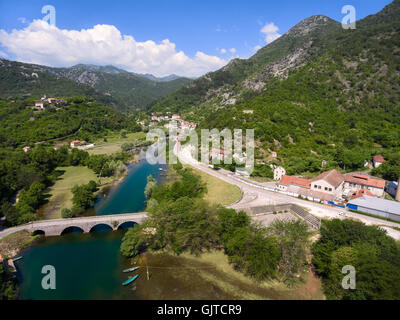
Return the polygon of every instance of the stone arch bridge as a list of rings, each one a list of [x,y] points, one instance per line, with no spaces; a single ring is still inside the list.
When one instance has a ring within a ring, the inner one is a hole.
[[[66,219],[59,219],[36,221],[23,225],[12,228],[10,228],[0,231],[0,239],[12,233],[22,230],[26,230],[32,233],[41,234],[48,236],[57,236],[62,234],[67,229],[73,227],[79,228],[85,233],[91,232],[96,226],[105,225],[109,227],[113,230],[117,230],[124,224],[128,222],[140,224],[148,215],[144,212],[139,213],[117,214],[112,215],[96,216],[83,217]]]

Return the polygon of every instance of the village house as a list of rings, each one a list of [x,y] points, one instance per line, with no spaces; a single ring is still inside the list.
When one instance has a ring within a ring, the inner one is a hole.
[[[278,190],[286,192],[290,195],[296,197],[300,196],[311,201],[322,202],[328,203],[333,201],[336,199],[341,197],[341,194],[344,178],[340,173],[335,170],[331,170],[323,173],[313,179],[308,179],[284,175],[276,185]]]
[[[345,174],[344,192],[343,192],[346,196],[349,192],[354,193],[360,190],[364,189],[369,191],[377,197],[383,197],[384,193],[385,184],[385,180],[378,178],[372,177],[365,174],[354,173],[352,174]]]
[[[23,149],[23,150],[25,153],[31,150],[31,147],[29,146],[25,146]]]
[[[218,159],[220,161],[224,161],[224,159],[230,154],[227,151],[219,149],[213,148],[211,150],[211,158],[214,159]]]
[[[374,168],[377,168],[378,167],[385,162],[385,160],[383,156],[379,155],[375,155],[374,157],[373,155],[372,161],[373,159],[373,164]]]
[[[275,151],[271,152],[271,157],[273,158],[277,158],[277,152],[273,152]]]
[[[252,110],[243,110],[243,113],[246,114],[252,114],[255,112]]]
[[[170,119],[175,120],[180,120],[181,119],[179,115],[177,114],[172,115],[172,118]]]
[[[32,107],[33,109],[38,110],[40,111],[45,110],[44,103],[41,101],[37,101],[36,103],[35,101],[35,106]]]
[[[342,195],[343,186],[344,180],[344,176],[336,170],[331,170],[321,174],[315,178],[311,180],[311,189],[317,191],[325,193],[332,195],[336,198],[340,198]]]
[[[277,184],[277,189],[278,189],[282,191],[288,191],[289,186],[295,186],[303,188],[310,189],[310,181],[309,179],[291,176],[284,175]]]
[[[284,175],[286,175],[286,171],[283,167],[274,165],[270,165],[271,168],[273,172],[274,180],[276,181],[281,180]]]
[[[70,145],[71,148],[76,148],[82,144],[83,143],[79,140],[75,140],[71,142]]]

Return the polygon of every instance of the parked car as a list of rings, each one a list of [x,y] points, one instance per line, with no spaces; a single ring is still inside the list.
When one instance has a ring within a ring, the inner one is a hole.
[[[341,216],[344,216],[345,218],[346,214],[345,212],[339,212],[340,217]]]

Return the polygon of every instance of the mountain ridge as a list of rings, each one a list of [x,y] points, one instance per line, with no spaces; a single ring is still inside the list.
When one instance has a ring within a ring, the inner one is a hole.
[[[69,68],[57,68],[40,65],[0,59],[0,81],[1,97],[6,98],[10,98],[18,96],[31,95],[40,96],[44,94],[61,96],[86,95],[93,97],[104,103],[112,106],[121,111],[143,110],[146,106],[160,98],[165,96],[191,81],[190,79],[180,78],[169,81],[163,81],[157,82],[111,66],[79,65]]]

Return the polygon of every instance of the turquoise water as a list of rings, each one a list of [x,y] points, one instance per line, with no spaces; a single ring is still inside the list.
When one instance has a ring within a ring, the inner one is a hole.
[[[18,270],[18,277],[20,285],[20,299],[137,299],[136,295],[132,288],[122,287],[121,283],[128,278],[129,274],[122,273],[123,268],[128,267],[128,261],[121,256],[119,250],[123,231],[116,232],[103,232],[87,234],[69,234],[58,237],[50,237],[41,239],[39,243],[21,253],[24,258],[16,263]],[[139,212],[144,210],[145,206],[144,188],[147,182],[147,176],[151,175],[159,181],[162,177],[159,165],[150,165],[143,159],[140,163],[130,165],[128,174],[122,182],[111,189],[107,196],[99,198],[95,206],[96,214],[100,215]],[[53,265],[56,270],[56,290],[44,290],[41,285],[42,278],[46,276],[40,272],[45,265]]]
[[[166,169],[166,166],[158,165],[149,165],[145,159],[144,159],[139,162],[140,163],[132,164],[128,167],[129,172],[126,178],[115,187],[111,188],[110,192],[105,197],[101,196],[95,205],[95,210],[97,215],[106,215],[115,214],[140,212],[145,209],[145,200],[144,190],[147,182],[147,178],[150,174],[158,181],[162,178],[159,168],[163,168]]]

